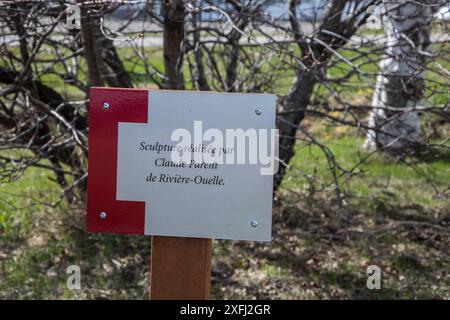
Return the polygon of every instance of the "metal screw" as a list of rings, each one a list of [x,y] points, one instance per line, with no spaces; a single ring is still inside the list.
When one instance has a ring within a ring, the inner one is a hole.
[[[103,109],[109,109],[110,106],[108,102],[104,102],[103,105]]]
[[[255,114],[257,115],[261,115],[262,113],[262,109],[261,108],[257,108],[256,110],[255,108]]]
[[[99,216],[101,219],[105,219],[107,215],[106,212],[101,212],[100,211]]]
[[[256,221],[251,221],[251,225],[254,229],[255,228],[258,226],[258,222]]]

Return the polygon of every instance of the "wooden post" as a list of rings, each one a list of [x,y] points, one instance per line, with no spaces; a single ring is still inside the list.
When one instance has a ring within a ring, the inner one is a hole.
[[[211,267],[212,239],[194,238],[155,236],[152,237],[150,275],[150,299],[169,300],[167,299],[180,300],[202,300],[210,298],[211,284]]]

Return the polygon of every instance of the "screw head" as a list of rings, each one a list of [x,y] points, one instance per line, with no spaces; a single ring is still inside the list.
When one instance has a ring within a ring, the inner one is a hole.
[[[110,106],[108,102],[104,102],[103,105],[103,109],[109,109]]]
[[[256,108],[255,111],[256,116],[257,115],[261,115],[262,113],[262,109],[260,108]]]
[[[254,229],[255,228],[258,226],[258,222],[256,221],[251,221],[251,225]]]
[[[100,211],[99,216],[101,219],[105,219],[107,215],[106,212],[101,212]]]

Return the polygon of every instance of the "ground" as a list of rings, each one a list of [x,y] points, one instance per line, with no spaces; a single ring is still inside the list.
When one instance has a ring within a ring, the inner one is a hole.
[[[385,156],[377,156],[366,163],[348,185],[342,184],[347,196],[339,201],[328,192],[317,190],[331,178],[325,159],[320,150],[300,145],[291,163],[301,172],[316,172],[307,176],[291,170],[274,201],[273,242],[266,243],[214,240],[212,276],[212,294],[215,299],[255,299],[378,298],[450,298],[450,201],[445,197],[450,179],[449,155],[438,155],[433,159],[417,163],[415,168]],[[141,236],[89,234],[84,231],[84,208],[57,207],[52,208],[44,204],[55,198],[57,188],[49,173],[38,169],[30,169],[14,183],[0,185],[0,298],[104,298],[147,299],[150,238]],[[337,159],[348,168],[362,156],[357,140],[347,135],[327,141]],[[368,290],[366,286],[368,265],[378,265],[382,271],[382,290]],[[66,268],[73,264],[80,265],[82,290],[68,291]]]

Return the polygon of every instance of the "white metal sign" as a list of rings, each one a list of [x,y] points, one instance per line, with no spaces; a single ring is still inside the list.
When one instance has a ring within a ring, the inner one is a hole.
[[[276,168],[275,114],[276,96],[268,94],[248,94],[171,91],[148,91],[148,123],[118,122],[117,171],[117,200],[145,202],[145,222],[144,233],[150,235],[177,236],[226,239],[270,241],[271,237],[273,173]]]

